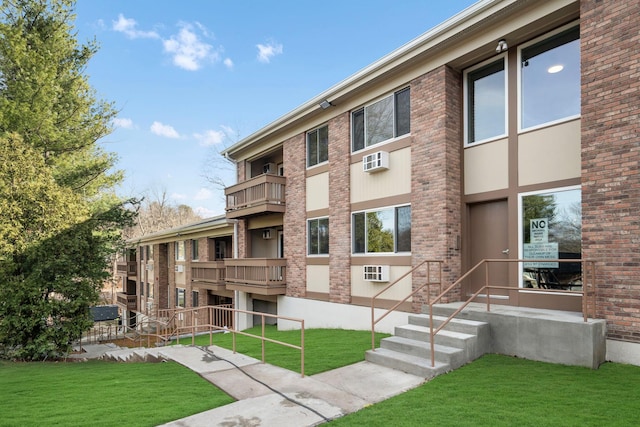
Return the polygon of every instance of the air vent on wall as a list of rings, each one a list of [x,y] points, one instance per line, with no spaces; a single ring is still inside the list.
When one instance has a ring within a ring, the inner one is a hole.
[[[276,174],[276,164],[274,163],[267,163],[263,165],[263,173],[266,174]]]
[[[381,282],[389,282],[389,265],[364,265],[363,267],[364,281]]]
[[[175,272],[181,273],[184,272],[184,266],[182,265],[175,265]]]
[[[388,152],[382,151],[377,152],[363,156],[363,171],[368,172],[375,172],[385,170],[389,168],[389,156]]]
[[[145,267],[147,271],[153,271],[153,264],[148,264],[150,263],[146,264],[146,267]]]

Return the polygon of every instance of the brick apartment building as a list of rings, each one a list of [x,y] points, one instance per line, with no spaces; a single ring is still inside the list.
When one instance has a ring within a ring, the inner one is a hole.
[[[539,259],[595,261],[596,318],[607,319],[607,358],[622,361],[640,361],[640,81],[640,3],[636,1],[566,0],[482,0],[230,147],[223,153],[236,163],[238,183],[226,189],[227,214],[194,227],[144,237],[139,243],[137,261],[152,260],[155,266],[122,293],[124,299],[135,295],[136,310],[146,309],[150,293],[141,283],[151,284],[154,304],[186,307],[232,301],[236,307],[305,318],[307,327],[370,328],[369,308],[373,294],[427,260],[442,261],[442,283],[451,285],[482,260],[539,260],[535,262],[494,262],[489,270],[493,281],[515,291],[497,291],[491,300],[500,304],[568,311],[581,311],[583,297],[566,291],[582,290],[586,263],[543,261]],[[379,300],[380,306],[392,306],[426,279],[416,269]],[[464,300],[478,289],[485,273],[476,271],[447,297],[449,301]],[[422,291],[400,307],[403,312],[420,312],[428,291]],[[215,263],[222,273],[216,281],[203,272]],[[243,319],[238,326],[251,326],[251,319]]]

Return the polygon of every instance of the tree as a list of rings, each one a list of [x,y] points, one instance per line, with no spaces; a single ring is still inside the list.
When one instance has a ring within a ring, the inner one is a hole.
[[[69,0],[3,0],[0,18],[0,240],[0,356],[29,360],[37,360],[59,356],[69,351],[71,343],[90,325],[89,307],[97,301],[102,282],[108,278],[109,259],[122,245],[121,229],[133,223],[134,212],[127,208],[127,202],[116,197],[111,188],[123,177],[120,171],[111,172],[115,165],[115,156],[102,150],[97,141],[110,132],[110,122],[116,112],[111,105],[97,99],[84,74],[84,69],[97,48],[95,41],[82,45],[77,43],[73,29],[73,2]]]
[[[160,231],[177,227],[200,220],[201,216],[197,215],[189,205],[175,205],[170,202],[164,189],[160,192],[154,192],[152,198],[145,198],[140,204],[135,226],[126,229],[124,234],[126,239],[132,239]]]

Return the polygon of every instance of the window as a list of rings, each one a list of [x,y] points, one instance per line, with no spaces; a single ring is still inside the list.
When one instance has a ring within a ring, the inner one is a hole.
[[[180,242],[175,242],[175,260],[178,261],[184,261],[185,259],[185,248],[184,241],[178,241]]]
[[[561,259],[581,259],[581,225],[582,221],[581,208],[581,190],[577,188],[531,193],[521,197],[521,223],[522,259],[550,260]],[[522,276],[522,287],[530,287],[552,289],[575,290],[581,289],[581,264],[577,262],[535,261],[537,262],[524,262]]]
[[[320,218],[308,220],[308,255],[325,255],[329,253],[329,222],[328,218]]]
[[[225,258],[226,258],[226,245],[225,241],[221,240],[215,240],[215,260],[221,260]]]
[[[198,244],[198,240],[192,240],[191,243],[191,259],[196,261],[199,259]]]
[[[192,307],[198,307],[199,305],[199,292],[197,291],[192,291]]]
[[[326,125],[307,133],[307,168],[328,161],[328,126]]]
[[[143,296],[145,295],[145,291],[144,293],[145,288],[145,284],[144,282],[140,282],[140,295]]]
[[[352,226],[353,232],[353,253],[386,253],[411,252],[411,210],[410,206],[401,206],[398,207],[372,211],[353,213],[352,218],[353,222]]]
[[[577,116],[580,114],[580,94],[581,88],[579,27],[575,27],[562,31],[521,49],[521,62],[520,75],[521,83],[520,118],[520,128],[524,129]]]
[[[353,112],[352,115],[352,151],[357,151],[390,139],[410,133],[410,89],[406,88]]]
[[[465,99],[466,109],[465,124],[466,140],[468,144],[506,135],[507,118],[506,109],[506,82],[505,61],[504,56],[497,61],[483,64],[465,72]]]
[[[185,307],[185,289],[183,288],[176,288],[175,293],[175,303],[176,307]]]

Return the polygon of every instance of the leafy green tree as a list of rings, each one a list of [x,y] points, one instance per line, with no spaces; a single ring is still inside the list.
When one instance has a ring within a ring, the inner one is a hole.
[[[116,113],[111,104],[98,100],[84,73],[85,67],[97,48],[95,41],[82,45],[77,42],[72,24],[74,3],[69,0],[3,0],[0,15],[0,356],[29,360],[39,360],[64,354],[90,323],[88,308],[97,302],[102,283],[109,275],[109,258],[121,245],[121,229],[133,223],[133,211],[126,209],[126,203],[115,196],[112,189],[122,179],[122,173],[114,170],[116,156],[103,151],[97,140],[109,134],[111,120]]]

